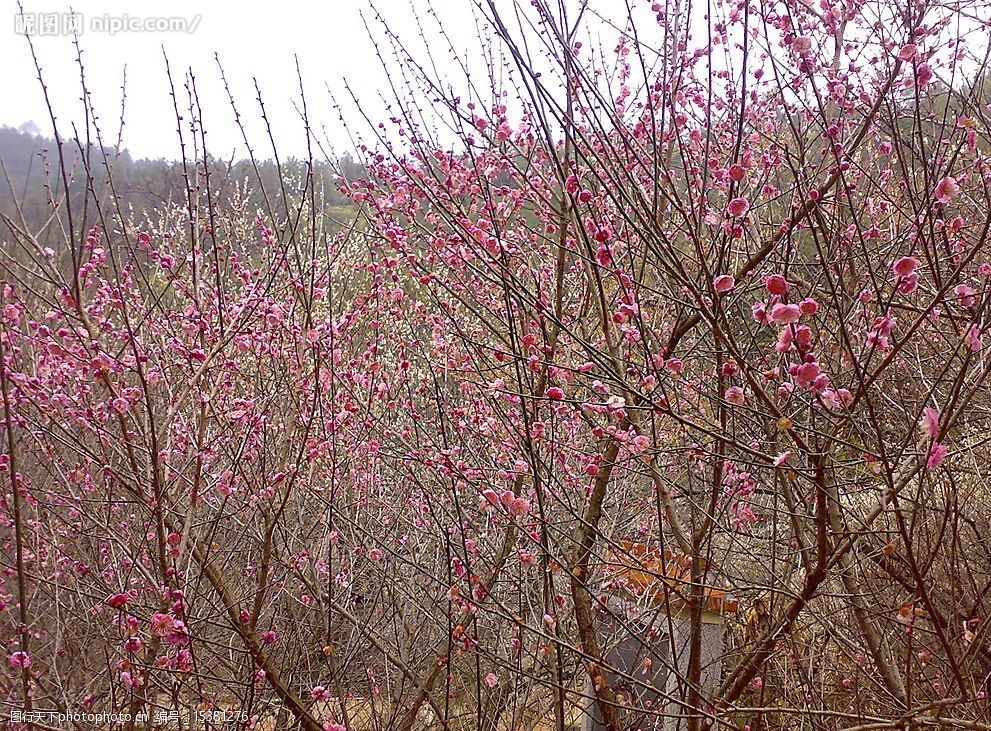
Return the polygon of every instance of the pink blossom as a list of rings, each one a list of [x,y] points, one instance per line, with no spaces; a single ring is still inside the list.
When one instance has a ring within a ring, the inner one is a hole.
[[[978,325],[972,324],[968,330],[966,338],[967,339],[967,343],[973,353],[981,350],[983,346],[983,341],[980,329]]]
[[[764,280],[765,286],[770,293],[776,295],[784,295],[788,292],[789,285],[784,276],[779,274],[768,275]]]
[[[327,721],[322,726],[323,731],[349,731],[344,725]]]
[[[527,514],[531,508],[531,503],[526,499],[521,497],[517,497],[513,499],[508,508],[510,514],[518,517]]]
[[[817,313],[819,309],[819,302],[813,298],[804,298],[799,304],[801,311],[803,315],[813,315]]]
[[[912,43],[908,43],[899,50],[898,58],[906,62],[912,61],[915,57],[918,50],[916,44]]]
[[[820,366],[814,362],[806,362],[796,367],[794,375],[796,384],[801,387],[812,387],[815,383],[821,373]]]
[[[166,644],[173,646],[181,646],[188,643],[189,638],[188,629],[182,620],[175,620],[172,629],[165,637]]]
[[[786,353],[792,350],[793,346],[794,334],[792,329],[790,326],[781,329],[775,348],[777,352]]]
[[[369,550],[368,555],[369,559],[373,561],[380,561],[383,557],[383,551],[377,548],[372,548],[374,549]]]
[[[321,685],[318,685],[313,687],[310,691],[310,695],[311,699],[316,700],[326,699],[329,695],[325,687]]]
[[[732,386],[726,390],[724,397],[729,403],[737,405],[743,405],[746,401],[744,392],[742,388],[738,386]]]
[[[123,646],[125,651],[132,654],[139,652],[143,645],[142,640],[138,637],[131,636],[125,641]]]
[[[918,286],[918,274],[914,272],[907,276],[900,278],[896,288],[899,293],[904,294],[910,294],[916,290]]]
[[[776,455],[773,461],[774,467],[780,467],[786,464],[792,455],[792,451],[783,451]]]
[[[922,423],[930,439],[935,439],[937,435],[938,431],[940,416],[938,409],[927,407],[923,410]]]
[[[917,84],[921,88],[926,87],[933,77],[933,72],[929,64],[924,63],[917,65],[915,76]]]
[[[273,630],[268,630],[262,634],[261,641],[262,639],[263,644],[270,645],[274,644],[277,638],[277,633]]]
[[[916,269],[919,263],[917,258],[912,256],[905,256],[896,260],[892,265],[892,269],[895,275],[902,277],[910,276]]]
[[[152,616],[150,621],[153,634],[157,637],[164,637],[173,631],[175,620],[171,615],[162,613],[157,613]]]
[[[536,563],[536,555],[531,551],[524,549],[518,549],[517,555],[522,565],[526,567],[533,567]]]
[[[31,657],[27,652],[21,651],[16,651],[10,655],[8,659],[10,665],[15,668],[26,669],[30,667],[32,663]]]
[[[499,683],[499,677],[495,674],[490,672],[485,675],[484,681],[486,685],[490,688],[496,687]]]
[[[644,434],[639,434],[631,441],[634,449],[641,452],[649,448],[651,442],[650,437]]]
[[[128,600],[127,594],[123,593],[118,593],[111,596],[107,599],[107,604],[116,609],[118,609],[124,606]]]
[[[737,217],[742,217],[748,212],[750,205],[748,200],[743,197],[737,197],[728,202],[727,209],[727,213],[732,216]]]
[[[946,204],[960,193],[960,187],[956,179],[950,175],[940,180],[935,189],[935,197],[941,204]]]
[[[730,275],[719,275],[713,279],[713,286],[716,292],[723,293],[731,291],[735,286],[735,278]]]
[[[957,284],[954,289],[955,294],[959,297],[962,305],[966,307],[973,307],[976,302],[975,292],[972,288],[965,284]]]
[[[948,452],[948,448],[944,445],[934,442],[929,449],[926,465],[927,468],[934,468],[940,464],[946,456]]]
[[[560,387],[552,386],[546,390],[546,394],[549,399],[554,400],[560,400],[564,399],[565,395],[564,391]]]
[[[746,174],[746,170],[742,164],[734,163],[729,167],[728,172],[729,177],[734,181],[739,182],[743,180]]]
[[[795,304],[791,304],[777,303],[772,307],[770,315],[770,320],[775,323],[780,324],[793,324],[798,322],[801,318],[802,314],[800,306]]]
[[[751,688],[758,690],[762,688],[764,683],[763,682],[763,678],[758,675],[752,679],[751,684]]]
[[[821,394],[824,403],[830,408],[837,411],[844,409],[852,403],[852,395],[848,389],[842,388],[834,390],[827,388]],[[826,377],[824,373],[820,378]]]
[[[596,249],[595,256],[597,262],[600,266],[607,267],[613,263],[613,258],[611,248],[606,244],[604,243]]]
[[[760,324],[768,324],[770,321],[765,302],[757,302],[752,305],[752,315],[754,320]]]
[[[599,243],[604,243],[609,241],[612,237],[612,230],[607,227],[603,227],[595,231],[593,235],[594,240]]]

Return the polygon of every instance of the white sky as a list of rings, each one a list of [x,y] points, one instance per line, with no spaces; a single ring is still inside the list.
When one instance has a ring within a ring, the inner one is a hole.
[[[89,87],[106,143],[116,140],[120,106],[120,89],[125,63],[127,68],[127,101],[124,145],[134,157],[179,157],[178,139],[162,54],[165,47],[179,92],[186,69],[193,68],[204,112],[210,153],[222,157],[245,153],[213,55],[218,51],[257,155],[268,158],[271,149],[261,125],[251,77],[257,77],[282,156],[305,154],[305,138],[293,101],[299,98],[293,54],[300,56],[311,118],[339,152],[350,146],[327,88],[335,94],[349,123],[362,124],[343,87],[346,80],[358,94],[364,110],[377,121],[383,118],[384,75],[361,17],[363,12],[378,34],[378,27],[370,12],[370,0],[246,2],[235,0],[170,0],[167,4],[119,0],[74,0],[71,8],[82,15],[82,43]],[[45,135],[51,135],[51,126],[25,38],[18,33],[16,0],[0,0],[7,11],[0,37],[0,67],[3,71],[4,103],[0,105],[0,125],[16,126],[33,120]],[[81,120],[80,85],[71,36],[34,34],[34,41],[63,135],[71,135],[71,121]],[[478,56],[479,44],[470,0],[434,0],[434,4],[461,57]],[[194,32],[102,32],[92,26],[107,16],[126,16],[135,19],[166,17],[197,23]],[[376,0],[395,34],[417,45],[420,36],[407,0]],[[70,0],[22,0],[28,22],[44,23],[43,14],[66,14]],[[600,7],[625,15],[623,0],[601,0]],[[445,60],[448,56],[436,35],[429,35],[431,45]]]
[[[235,0],[170,0],[166,4],[116,0],[74,0],[72,8],[83,16],[82,43],[89,87],[106,142],[116,139],[120,106],[120,85],[127,65],[127,104],[124,146],[136,157],[178,157],[177,136],[161,46],[165,47],[179,90],[186,68],[193,67],[206,120],[207,142],[213,154],[224,157],[243,148],[213,55],[218,51],[254,147],[263,158],[269,155],[268,144],[261,127],[252,79],[256,76],[283,155],[300,154],[305,150],[301,123],[291,100],[299,98],[293,54],[299,55],[311,116],[324,127],[335,148],[348,146],[326,87],[345,100],[344,79],[359,92],[372,116],[381,118],[382,73],[361,18],[361,12],[369,13],[369,0],[246,2]],[[51,126],[25,38],[17,33],[16,0],[0,0],[6,11],[0,38],[0,68],[3,74],[4,100],[0,107],[0,125],[16,126],[31,120],[50,136]],[[71,36],[33,36],[62,134],[71,133],[70,120],[81,120],[80,85]],[[194,32],[99,32],[90,25],[105,16],[200,18]],[[465,0],[438,0],[454,38],[477,45],[472,17]],[[406,0],[380,0],[378,4],[401,35],[417,34]],[[25,13],[42,21],[41,13],[68,13],[68,0],[23,0]],[[348,120],[357,121],[352,109],[348,110]]]

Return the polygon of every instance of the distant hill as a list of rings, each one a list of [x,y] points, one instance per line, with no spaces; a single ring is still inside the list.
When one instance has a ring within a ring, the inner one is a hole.
[[[113,189],[119,197],[123,209],[132,211],[139,217],[152,216],[163,206],[184,202],[185,179],[181,162],[162,159],[134,159],[126,149],[106,148],[103,152],[96,144],[86,145],[71,139],[62,141],[62,149],[70,179],[69,188],[74,207],[82,203],[87,187],[87,167],[93,176],[93,192],[101,199],[109,200],[110,191],[107,165],[112,172]],[[55,140],[38,134],[35,125],[27,124],[17,128],[0,126],[0,211],[19,220],[21,216],[30,228],[37,231],[52,215],[49,200],[54,190],[56,198],[61,197],[64,187],[59,167],[59,157]],[[280,201],[279,167],[271,160],[258,161],[256,170],[251,160],[227,161],[209,158],[210,186],[216,202],[223,206],[234,203],[251,208],[266,209],[265,190],[273,207]],[[325,208],[350,209],[351,201],[339,192],[338,178],[342,175],[350,179],[364,175],[364,169],[347,155],[330,163],[317,161],[314,166],[314,185],[323,193]],[[282,174],[289,192],[301,190],[306,173],[306,161],[291,159],[281,162]]]

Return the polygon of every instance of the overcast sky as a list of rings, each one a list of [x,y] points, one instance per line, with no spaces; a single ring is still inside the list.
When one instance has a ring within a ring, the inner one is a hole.
[[[195,71],[208,131],[207,141],[213,155],[226,156],[236,149],[241,153],[240,138],[213,56],[217,51],[241,108],[252,142],[267,157],[266,142],[258,121],[252,77],[257,77],[282,152],[301,154],[304,148],[301,123],[291,101],[298,98],[294,54],[299,55],[311,113],[338,148],[347,146],[327,89],[345,98],[345,79],[361,95],[373,117],[382,115],[376,99],[383,86],[383,77],[360,13],[369,14],[369,0],[334,0],[322,3],[293,0],[258,3],[229,0],[175,0],[156,4],[119,0],[73,0],[73,9],[81,15],[81,40],[90,91],[99,114],[105,141],[116,136],[120,106],[120,88],[126,63],[127,91],[125,145],[135,157],[178,157],[176,125],[171,106],[162,51],[164,45],[178,85],[189,66]],[[58,27],[50,36],[52,19],[61,27],[69,10],[67,0],[23,0],[26,25],[34,25],[34,41],[63,134],[71,131],[69,120],[80,119],[80,85],[71,38]],[[48,135],[51,127],[26,40],[19,33],[16,0],[0,0],[8,11],[0,41],[0,65],[4,78],[5,97],[0,107],[0,125],[17,126],[33,120]],[[444,21],[465,52],[476,45],[473,17],[465,0],[440,0]],[[381,0],[378,4],[399,34],[417,36],[407,0]],[[187,30],[111,30],[112,23],[164,23],[163,18]]]

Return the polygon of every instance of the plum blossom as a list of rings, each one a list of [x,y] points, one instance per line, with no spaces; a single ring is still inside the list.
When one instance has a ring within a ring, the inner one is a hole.
[[[776,455],[773,461],[774,467],[780,467],[786,464],[792,455],[792,451],[782,451]]]
[[[725,398],[729,403],[737,405],[743,405],[746,400],[744,392],[742,388],[738,386],[732,386],[727,389],[725,393]]]
[[[960,299],[961,304],[966,307],[973,307],[976,302],[975,292],[972,288],[965,284],[959,284],[954,287],[954,292]]]
[[[821,392],[822,401],[826,406],[835,411],[840,411],[844,409],[852,403],[852,395],[848,389],[844,388],[836,389],[827,388]],[[827,378],[823,374],[820,378]]]
[[[926,407],[923,411],[921,422],[925,429],[930,439],[935,439],[938,433],[940,415],[937,409],[930,407]]]
[[[164,637],[174,630],[175,620],[171,615],[162,613],[157,613],[152,616],[150,621],[153,634],[157,637]]]
[[[792,324],[796,323],[801,319],[802,313],[800,306],[795,304],[776,303],[771,309],[770,316],[771,321],[778,324]]]
[[[554,400],[560,400],[564,399],[565,394],[562,388],[556,386],[552,386],[546,390],[546,394],[549,399]]]
[[[517,555],[522,565],[529,568],[536,564],[536,556],[532,551],[524,549],[517,550]]]
[[[793,349],[794,334],[792,329],[790,326],[781,329],[775,348],[779,352],[784,353],[789,352]]]
[[[125,640],[123,647],[125,651],[131,654],[139,652],[143,645],[142,641],[139,637],[133,636]]]
[[[916,290],[918,286],[918,274],[914,272],[907,276],[900,278],[896,288],[899,293],[904,294],[910,294]]]
[[[796,54],[802,57],[806,57],[811,55],[813,44],[812,39],[808,36],[796,36],[791,43],[791,47]]]
[[[613,257],[611,249],[607,244],[603,243],[596,249],[595,258],[598,264],[603,267],[611,266],[613,262]]]
[[[983,346],[983,341],[980,328],[976,323],[970,326],[967,332],[966,339],[968,345],[972,352],[977,352],[981,350]]]
[[[531,506],[530,502],[526,499],[521,497],[516,497],[509,503],[508,510],[511,515],[518,517],[529,513]]]
[[[912,274],[916,269],[919,263],[917,258],[913,256],[905,256],[896,260],[892,265],[892,270],[894,274],[900,277],[906,277]]]
[[[485,675],[484,679],[486,684],[490,688],[495,688],[499,683],[499,677],[495,673],[489,672]]]
[[[737,197],[728,202],[727,208],[727,212],[730,216],[737,217],[743,217],[748,212],[750,205],[747,199],[743,197]]]
[[[941,463],[948,453],[948,448],[944,445],[934,441],[929,450],[926,465],[927,468],[935,468]]]
[[[898,58],[903,61],[907,62],[911,61],[917,56],[918,49],[915,43],[909,43],[901,47],[898,53]]]
[[[817,362],[804,362],[797,366],[793,366],[794,370],[793,376],[797,385],[801,387],[810,388],[814,386],[821,373],[821,369]]]
[[[951,176],[947,176],[939,181],[935,189],[935,197],[941,204],[946,204],[960,193],[960,187],[956,179]]]
[[[32,663],[31,657],[27,652],[21,651],[16,651],[10,655],[8,659],[10,665],[15,668],[22,669],[26,669],[30,667]]]
[[[725,293],[731,291],[735,286],[735,278],[730,275],[719,275],[713,279],[713,286],[716,292],[721,293]]]
[[[785,277],[779,274],[768,275],[764,280],[765,286],[770,293],[776,295],[785,295],[788,291],[789,285]]]

